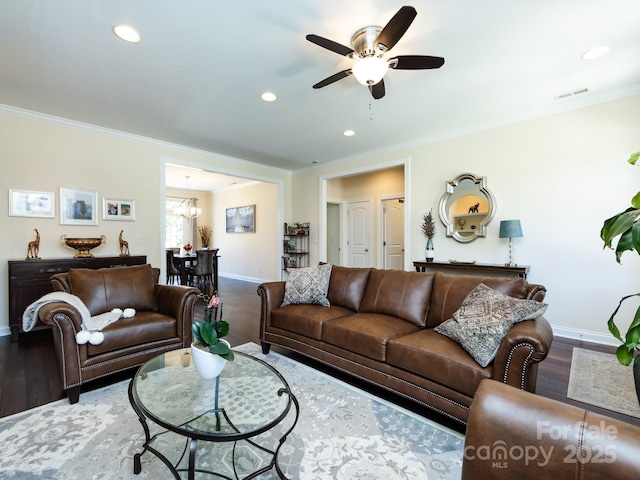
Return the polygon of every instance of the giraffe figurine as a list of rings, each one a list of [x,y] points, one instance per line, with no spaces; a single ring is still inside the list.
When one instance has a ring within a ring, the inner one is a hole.
[[[35,260],[40,259],[39,255],[40,235],[38,229],[33,229],[36,233],[36,240],[28,242],[28,252],[26,260]]]
[[[129,250],[129,246],[127,241],[123,240],[123,231],[122,229],[119,235],[120,255],[122,257],[126,257],[130,256]]]

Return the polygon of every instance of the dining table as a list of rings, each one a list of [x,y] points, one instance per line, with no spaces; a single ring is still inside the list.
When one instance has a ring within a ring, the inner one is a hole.
[[[174,264],[179,268],[180,274],[180,285],[188,285],[187,265],[192,267],[197,264],[197,255],[195,252],[191,253],[185,253],[181,252],[180,254],[174,254],[173,258],[174,260]],[[213,286],[214,292],[218,292],[218,260],[220,257],[216,250],[216,254],[213,258]]]

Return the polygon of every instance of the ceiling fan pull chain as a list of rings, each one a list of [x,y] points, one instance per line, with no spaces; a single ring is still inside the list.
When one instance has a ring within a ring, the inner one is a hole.
[[[370,116],[370,120],[373,120],[374,119],[373,112],[372,113],[373,108],[372,103],[369,103]]]

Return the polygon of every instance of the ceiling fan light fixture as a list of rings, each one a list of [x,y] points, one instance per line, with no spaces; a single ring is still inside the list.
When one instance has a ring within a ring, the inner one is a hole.
[[[372,56],[362,58],[355,63],[352,69],[353,74],[362,85],[368,86],[377,84],[385,75],[388,69],[388,62],[380,57]]]

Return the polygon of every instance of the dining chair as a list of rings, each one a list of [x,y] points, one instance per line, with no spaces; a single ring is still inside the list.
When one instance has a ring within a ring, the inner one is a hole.
[[[173,284],[175,283],[180,284],[180,270],[176,266],[174,262],[174,254],[173,249],[166,249],[166,284]]]
[[[188,283],[198,288],[205,293],[205,289],[212,289],[214,284],[213,279],[213,268],[214,258],[217,253],[217,249],[204,249],[196,251],[196,263],[193,268],[188,270]]]

